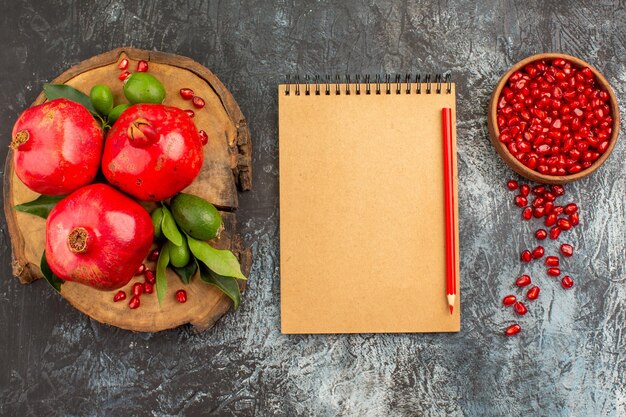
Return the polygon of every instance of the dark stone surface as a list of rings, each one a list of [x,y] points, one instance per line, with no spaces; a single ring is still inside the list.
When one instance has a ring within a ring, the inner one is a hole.
[[[572,416],[626,416],[626,341],[625,196],[624,140],[619,143],[609,161],[590,178],[567,187],[568,196],[580,203],[583,224],[560,240],[573,243],[578,253],[565,264],[577,285],[567,292],[545,277],[539,264],[524,268],[517,259],[520,250],[535,245],[531,232],[537,227],[522,223],[503,182],[512,175],[488,143],[485,110],[490,93],[501,74],[514,62],[532,53],[556,50],[577,55],[601,69],[622,100],[626,92],[626,6],[623,1],[416,1],[276,2],[244,1],[204,3],[200,1],[102,2],[5,0],[0,3],[0,114],[1,160],[5,157],[12,124],[45,83],[70,66],[97,53],[126,45],[187,55],[211,68],[232,92],[249,121],[254,143],[254,190],[241,196],[240,230],[253,250],[255,259],[249,287],[240,310],[227,315],[209,332],[195,335],[188,327],[156,334],[134,334],[98,324],[72,308],[43,282],[23,287],[10,275],[10,250],[4,221],[0,240],[0,416],[220,415],[483,416],[521,415]],[[282,336],[279,332],[277,117],[276,85],[286,73],[430,72],[449,69],[458,83],[461,260],[462,264],[462,332],[450,335]],[[500,305],[500,298],[511,291],[512,278],[527,270],[542,282],[542,294],[521,321],[525,332],[515,339],[501,336],[501,329],[515,318]],[[555,251],[556,243],[546,242],[547,250]]]

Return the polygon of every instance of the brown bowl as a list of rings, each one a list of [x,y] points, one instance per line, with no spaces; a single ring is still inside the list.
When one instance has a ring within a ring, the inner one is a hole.
[[[513,170],[524,177],[536,182],[551,184],[562,184],[574,181],[590,175],[603,164],[611,153],[618,139],[620,122],[618,105],[614,92],[605,78],[597,69],[580,59],[569,55],[557,53],[543,53],[530,56],[513,65],[501,78],[492,94],[488,109],[488,128],[491,140],[498,153]],[[497,105],[501,92],[509,78],[514,72],[521,69],[527,64],[544,59],[550,60],[555,58],[563,58],[580,67],[588,67],[594,74],[599,85],[609,93],[609,99],[613,122],[612,133],[607,150],[589,167],[575,174],[561,176],[545,175],[529,168],[515,158],[498,138],[500,133],[497,123]]]

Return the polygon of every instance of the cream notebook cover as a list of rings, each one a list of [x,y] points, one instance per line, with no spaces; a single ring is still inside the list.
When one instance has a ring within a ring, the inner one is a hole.
[[[359,95],[354,84],[332,84],[325,86],[284,84],[279,86],[280,250],[281,326],[282,333],[384,333],[407,332],[455,332],[460,330],[460,307],[458,253],[458,221],[456,226],[457,258],[457,293],[454,314],[450,315],[446,297],[444,183],[442,128],[442,107],[452,107],[454,147],[456,151],[455,85],[446,83],[431,85],[431,94],[426,93],[427,85],[409,84],[412,93],[406,93],[407,83],[380,83],[380,94],[376,94],[376,85],[359,84]],[[456,152],[454,152],[455,186],[456,193]]]

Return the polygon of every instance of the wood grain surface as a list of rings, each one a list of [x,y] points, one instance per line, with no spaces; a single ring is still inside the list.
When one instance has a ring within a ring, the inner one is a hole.
[[[192,108],[189,102],[182,99],[178,93],[181,86],[192,89],[207,102],[203,109],[195,109],[194,123],[208,133],[209,141],[204,147],[204,164],[198,176],[184,191],[201,197],[226,210],[235,210],[238,204],[237,181],[243,190],[251,187],[251,142],[245,119],[231,95],[210,71],[194,61],[180,56],[131,48],[120,48],[91,58],[67,70],[52,82],[68,84],[88,95],[92,85],[103,84],[110,86],[116,103],[124,102],[123,83],[118,80],[118,61],[129,59],[129,70],[135,68],[139,59],[149,62],[149,73],[161,80],[166,90],[165,104],[184,108]],[[184,287],[188,294],[188,301],[183,305],[177,302],[173,294],[183,286],[175,273],[168,268],[168,290],[160,306],[155,296],[143,295],[140,308],[131,312],[126,302],[111,302],[116,291],[102,291],[72,282],[66,282],[61,288],[61,295],[79,310],[100,322],[135,331],[159,331],[190,323],[199,330],[206,330],[231,307],[231,300],[215,287],[207,285],[198,277]],[[4,189],[4,209],[13,250],[12,255],[13,274],[24,284],[42,277],[39,264],[45,245],[45,220],[13,209],[14,205],[34,200],[38,195],[26,187],[17,177],[13,169],[12,151],[10,151],[5,164]],[[244,274],[249,274],[251,262],[250,250],[244,248],[236,231],[236,214],[223,211],[225,233],[211,243],[217,248],[233,250],[241,260]],[[123,289],[128,295],[134,282],[143,282],[143,277],[134,277]],[[32,105],[38,105],[47,100],[42,92]],[[154,262],[145,261],[150,269],[155,270]]]
[[[43,84],[83,59],[125,44],[188,56],[212,70],[233,95],[246,116],[254,141],[254,188],[239,195],[238,230],[254,257],[249,284],[240,309],[223,316],[210,331],[197,334],[187,325],[172,331],[138,334],[100,325],[69,305],[42,281],[24,287],[11,276],[8,232],[0,233],[0,390],[1,416],[386,416],[499,417],[503,416],[618,417],[626,416],[626,333],[624,329],[626,310],[626,178],[624,128],[611,156],[593,175],[566,186],[566,199],[579,203],[582,224],[557,242],[545,242],[546,253],[557,253],[559,243],[570,242],[577,252],[562,265],[577,282],[572,290],[564,291],[556,280],[547,278],[542,262],[521,266],[518,253],[537,244],[532,235],[538,223],[522,223],[505,183],[510,178],[520,179],[498,156],[488,138],[486,111],[490,95],[501,76],[516,62],[535,53],[556,51],[578,56],[602,72],[615,91],[622,117],[626,108],[626,5],[623,0],[503,0],[251,1],[74,1],[1,0],[0,4],[0,122],[0,158],[6,155],[11,128],[19,113],[35,99]],[[449,69],[457,88],[460,256],[461,266],[461,333],[449,335],[282,336],[280,332],[277,105],[276,86],[289,74],[321,74],[432,73]],[[528,304],[529,313],[520,319],[500,304],[503,296],[516,291],[511,280],[527,271],[542,289],[538,299]],[[501,329],[517,320],[524,328],[517,338],[503,338]]]

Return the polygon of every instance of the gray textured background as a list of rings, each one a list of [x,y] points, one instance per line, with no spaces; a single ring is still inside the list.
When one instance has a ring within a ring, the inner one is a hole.
[[[624,140],[619,143],[609,161],[590,178],[567,187],[568,195],[581,204],[582,225],[560,239],[574,244],[578,253],[565,266],[576,280],[576,288],[567,292],[543,277],[542,294],[522,320],[523,334],[515,338],[503,338],[500,331],[514,316],[500,306],[500,298],[511,290],[512,279],[525,270],[540,277],[543,267],[523,268],[517,259],[519,251],[534,244],[531,225],[521,223],[504,183],[512,175],[488,143],[485,110],[490,93],[501,74],[514,62],[532,53],[555,50],[575,54],[600,68],[623,101],[626,91],[626,4],[622,1],[413,1],[277,2],[243,1],[203,3],[199,1],[101,2],[4,0],[0,4],[0,157],[4,159],[12,123],[45,83],[70,66],[94,54],[125,45],[188,55],[212,69],[232,92],[249,121],[254,143],[254,189],[241,196],[240,230],[254,252],[254,266],[242,308],[224,317],[213,330],[199,335],[186,328],[154,334],[134,334],[101,325],[73,309],[43,282],[24,287],[10,276],[8,237],[3,222],[0,240],[0,416],[210,415],[491,416],[626,416],[626,381],[625,196]],[[442,69],[451,70],[458,85],[458,133],[462,290],[462,332],[450,335],[282,336],[279,332],[277,110],[275,86],[288,73],[321,73],[433,72]]]

